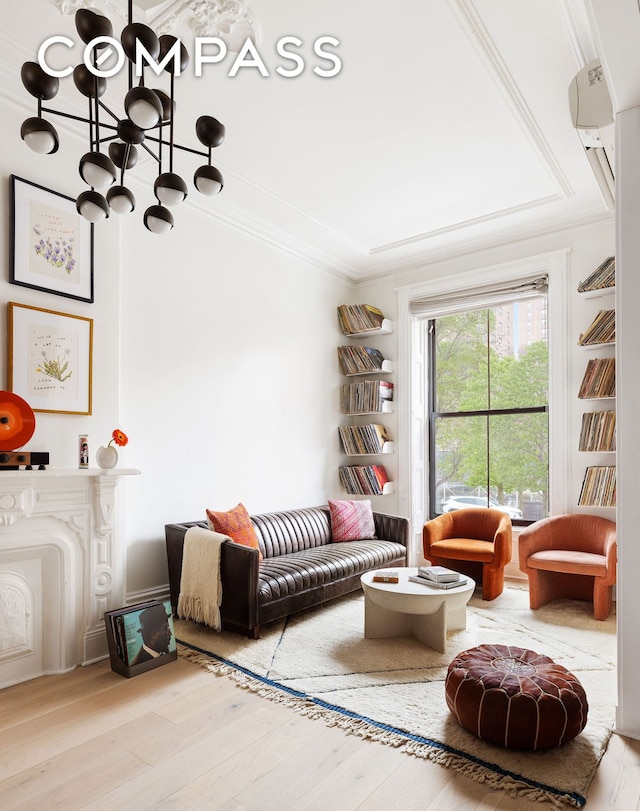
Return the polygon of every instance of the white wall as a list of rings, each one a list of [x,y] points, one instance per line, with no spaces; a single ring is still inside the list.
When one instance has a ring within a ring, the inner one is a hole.
[[[348,285],[294,258],[184,211],[176,212],[176,228],[164,238],[149,233],[132,217],[123,224],[121,304],[121,377],[122,427],[130,435],[125,464],[143,469],[140,482],[128,482],[129,592],[166,583],[163,531],[165,522],[205,519],[205,508],[225,510],[242,501],[251,513],[319,504],[337,492],[338,437],[336,417],[339,379],[335,347],[339,339],[336,308],[350,293]],[[212,201],[212,206],[224,206],[223,196]]]
[[[36,431],[25,449],[48,451],[52,468],[76,468],[79,433],[88,433],[93,467],[96,447],[108,441],[117,426],[129,434],[130,442],[120,453],[119,465],[140,469],[143,475],[127,478],[121,483],[128,545],[127,593],[162,591],[167,582],[164,530],[165,522],[202,519],[206,507],[225,510],[242,501],[251,512],[315,505],[340,494],[338,479],[337,403],[340,380],[335,348],[341,339],[336,313],[337,305],[350,298],[350,285],[289,255],[203,220],[198,212],[184,208],[176,213],[177,227],[166,237],[153,236],[142,224],[145,200],[129,218],[114,217],[95,227],[95,302],[90,304],[10,284],[8,270],[0,280],[0,386],[7,387],[7,301],[93,318],[93,412],[90,417],[36,412]],[[3,250],[8,268],[10,237],[9,177],[12,173],[73,197],[84,188],[76,170],[82,144],[63,136],[61,150],[53,156],[36,156],[22,142],[18,133],[26,111],[6,106],[0,119],[2,193],[0,200]],[[223,195],[211,204],[225,206]]]
[[[635,107],[618,114],[616,118],[619,178],[616,203],[620,212],[617,227],[617,248],[620,265],[619,284],[616,292],[617,306],[617,363],[619,372],[618,399],[618,498],[620,506],[618,517],[618,596],[623,610],[618,612],[618,680],[619,700],[616,724],[621,733],[640,739],[640,690],[637,676],[640,665],[640,649],[637,643],[637,575],[640,565],[640,550],[638,539],[640,519],[634,507],[638,492],[638,455],[640,451],[640,435],[637,429],[640,388],[638,374],[638,358],[640,350],[640,332],[638,328],[638,307],[640,303],[640,282],[637,270],[640,259],[640,242],[637,225],[640,214],[640,174],[638,163],[640,107]]]

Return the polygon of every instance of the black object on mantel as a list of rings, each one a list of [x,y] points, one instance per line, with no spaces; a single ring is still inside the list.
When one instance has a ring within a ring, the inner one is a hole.
[[[7,451],[2,451],[0,454],[0,470],[19,470],[21,465],[27,470],[32,470],[36,465],[38,470],[44,470],[45,466],[49,464],[49,452]]]

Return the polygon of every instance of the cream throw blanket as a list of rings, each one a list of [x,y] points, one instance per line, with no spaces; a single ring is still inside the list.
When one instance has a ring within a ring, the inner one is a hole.
[[[220,576],[220,560],[222,543],[233,540],[228,536],[200,527],[190,527],[185,534],[181,579],[181,586],[177,609],[180,617],[202,623],[217,630],[221,629],[220,605],[222,600],[222,588]]]

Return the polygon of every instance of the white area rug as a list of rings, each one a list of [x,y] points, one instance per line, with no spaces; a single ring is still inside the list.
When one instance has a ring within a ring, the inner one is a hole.
[[[557,808],[585,805],[587,789],[607,745],[613,727],[616,698],[616,636],[614,615],[605,622],[594,621],[591,604],[568,600],[556,601],[534,612],[528,608],[528,593],[511,587],[492,603],[483,602],[476,591],[468,606],[467,629],[449,633],[446,653],[439,653],[411,638],[371,640],[363,639],[363,594],[359,592],[262,628],[260,640],[249,640],[237,634],[220,633],[188,621],[175,622],[180,654],[198,662],[214,672],[234,677],[241,685],[272,699],[281,701],[310,716],[319,717],[350,732],[404,749],[407,753],[429,759],[458,770],[494,788],[534,800],[545,800]],[[582,734],[558,750],[519,752],[487,744],[460,727],[446,706],[444,687],[447,665],[458,652],[486,643],[521,646],[549,656],[579,677],[589,701],[588,723]]]

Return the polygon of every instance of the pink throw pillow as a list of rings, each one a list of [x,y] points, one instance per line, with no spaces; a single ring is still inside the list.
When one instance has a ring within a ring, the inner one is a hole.
[[[330,512],[333,542],[338,542],[369,539],[375,538],[375,527],[372,509],[370,500],[328,500]]]

